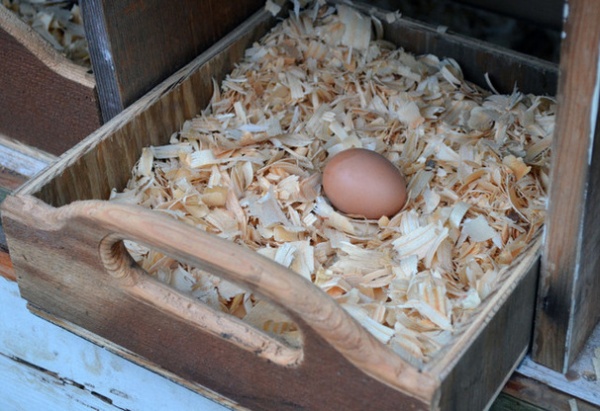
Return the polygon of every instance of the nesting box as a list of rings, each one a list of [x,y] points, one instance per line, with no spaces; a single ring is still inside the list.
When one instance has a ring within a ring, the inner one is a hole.
[[[240,25],[227,36],[99,129],[8,199],[3,206],[3,220],[22,295],[37,312],[75,328],[150,368],[200,391],[206,387],[250,409],[384,409],[465,410],[486,408],[527,351],[531,339],[542,239],[538,236],[514,261],[493,293],[477,308],[462,329],[425,364],[413,364],[373,337],[329,296],[292,271],[246,249],[149,210],[105,201],[114,187],[122,191],[145,147],[165,145],[184,123],[205,108],[213,95],[213,80],[222,81],[249,48],[278,21],[270,11],[262,10]],[[553,65],[403,19],[389,19],[384,12],[363,7],[362,11],[377,19],[384,39],[415,53],[432,53],[457,59],[468,78],[485,83],[486,72],[501,91],[511,91],[516,82],[525,93],[554,94],[558,70]],[[131,258],[123,246],[123,239],[136,241],[245,287],[283,311],[296,324],[301,334],[300,345],[290,345],[230,315],[226,315],[149,277]]]
[[[2,91],[0,98],[0,134],[55,155],[61,154],[100,126],[101,122],[94,77],[85,67],[75,64],[57,51],[28,25],[4,7],[0,7],[0,87]]]

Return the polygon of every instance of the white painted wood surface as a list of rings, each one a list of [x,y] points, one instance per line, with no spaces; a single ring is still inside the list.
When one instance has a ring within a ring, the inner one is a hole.
[[[27,310],[25,301],[19,295],[17,284],[0,276],[0,411],[88,411],[92,410],[107,411],[129,410],[134,411],[172,410],[183,411],[222,411],[226,408],[182,386],[116,355],[78,336],[32,314]]]
[[[55,156],[25,145],[17,141],[12,140],[0,133],[0,166],[18,173],[26,177],[32,177],[44,169],[47,165],[56,160]]]
[[[597,374],[594,364],[594,358],[596,358],[596,350],[600,349],[600,324],[598,324],[579,356],[570,368],[566,375],[554,371],[532,361],[530,357],[526,357],[517,370],[521,374],[555,389],[600,407],[600,373]]]

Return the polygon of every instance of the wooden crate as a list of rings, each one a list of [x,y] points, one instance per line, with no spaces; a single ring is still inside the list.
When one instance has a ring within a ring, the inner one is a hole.
[[[260,11],[207,51],[84,140],[65,156],[6,200],[3,207],[3,220],[22,295],[38,312],[75,331],[80,330],[135,361],[196,389],[207,387],[251,409],[363,409],[485,410],[526,352],[531,338],[540,250],[540,239],[524,252],[495,293],[485,301],[462,332],[430,362],[417,369],[377,341],[330,298],[294,273],[260,256],[149,211],[104,201],[113,187],[123,188],[144,146],[165,144],[173,132],[207,105],[212,93],[212,78],[220,81],[249,46],[277,22],[268,12]],[[288,346],[227,315],[218,312],[151,279],[130,260],[123,247],[121,238],[133,239],[247,287],[286,311],[303,332],[302,348]],[[553,93],[557,74],[555,66],[402,19],[383,26],[388,39],[416,53],[429,52],[457,59],[470,79],[483,84],[486,71],[500,90],[511,91],[516,81],[525,92]],[[384,15],[366,8],[384,22]]]
[[[40,149],[52,154],[59,155],[77,143],[100,126],[101,122],[94,77],[85,68],[70,61],[55,50],[25,23],[4,7],[0,7],[0,135]]]

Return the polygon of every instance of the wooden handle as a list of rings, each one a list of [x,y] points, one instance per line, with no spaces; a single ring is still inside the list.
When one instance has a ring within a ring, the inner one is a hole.
[[[82,201],[58,208],[53,208],[30,196],[19,196],[30,214],[42,215],[45,222],[55,227],[75,224],[100,230],[103,236],[98,248],[103,263],[110,275],[120,279],[123,288],[148,303],[157,305],[184,318],[192,320],[210,332],[228,335],[228,340],[246,349],[251,350],[281,365],[292,366],[306,360],[301,349],[285,345],[229,315],[212,310],[193,298],[184,296],[146,275],[125,251],[121,240],[128,239],[160,251],[180,261],[204,270],[245,287],[265,299],[284,309],[302,330],[304,345],[315,333],[346,358],[349,362],[376,380],[419,398],[428,399],[434,398],[437,385],[435,377],[413,367],[376,339],[351,317],[330,297],[303,277],[255,252],[182,223],[160,213],[140,207],[102,201]]]

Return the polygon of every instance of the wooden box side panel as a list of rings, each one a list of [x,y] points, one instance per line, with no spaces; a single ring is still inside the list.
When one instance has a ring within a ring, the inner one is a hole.
[[[532,356],[536,362],[560,372],[566,372],[587,339],[600,318],[600,275],[600,260],[597,248],[600,237],[600,225],[597,207],[600,194],[600,146],[598,129],[600,93],[600,27],[597,23],[600,19],[600,3],[582,0],[569,1],[568,12],[561,52],[561,71],[558,95],[558,107],[553,152],[549,208],[546,223],[546,242],[543,255]]]
[[[234,64],[242,58],[245,50],[274,24],[274,18],[267,12],[257,14],[206,53],[175,74],[169,79],[77,146],[66,156],[24,187],[22,191],[34,194],[48,204],[59,206],[78,200],[91,199],[108,199],[112,188],[123,189],[131,175],[131,170],[139,158],[144,147],[167,144],[171,135],[180,130],[185,120],[192,118],[208,105],[212,95],[213,79],[219,82],[233,69]]]
[[[96,75],[103,116],[106,122],[142,96],[156,85],[197,56],[234,28],[264,5],[264,0],[232,1],[209,0],[205,1],[183,0],[167,4],[160,0],[134,0],[120,1],[90,0],[81,3],[87,36],[90,41],[90,53]]]
[[[91,76],[85,73],[85,68],[77,66],[61,56],[40,38],[23,22],[0,5],[0,134],[26,144],[56,155],[62,154],[100,126],[100,115],[96,97],[95,84]]]
[[[497,310],[485,328],[470,344],[462,356],[442,382],[441,410],[485,410],[498,393],[505,381],[511,374],[527,352],[531,340],[539,265],[537,262],[530,266],[526,273],[513,284],[514,288],[506,301],[499,305]],[[539,262],[539,253],[535,253],[535,260]]]
[[[323,410],[331,409],[331,405],[344,410],[386,409],[405,410],[432,410],[434,405],[399,391],[370,377],[352,364],[297,316],[292,316],[303,332],[303,357],[299,364],[283,366],[260,357],[258,353],[243,349],[231,342],[238,336],[225,333],[217,335],[206,332],[188,320],[168,309],[146,303],[127,291],[128,283],[108,275],[101,258],[98,245],[110,232],[82,219],[68,219],[58,224],[38,210],[37,217],[19,209],[19,200],[8,199],[9,205],[3,217],[6,230],[10,237],[10,246],[22,296],[36,307],[40,307],[51,315],[72,323],[104,338],[154,364],[154,369],[163,370],[193,383],[203,386],[252,409],[271,410],[296,410],[300,409]],[[190,301],[190,305],[199,303]]]

